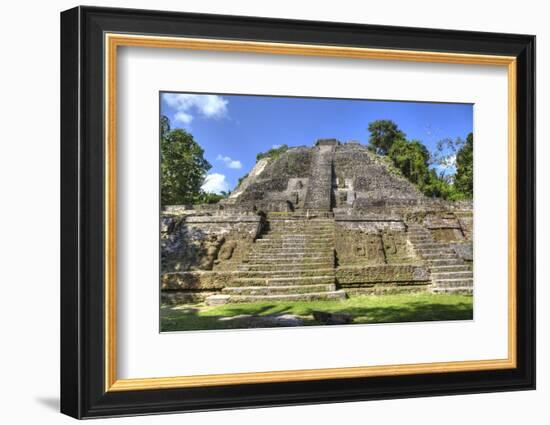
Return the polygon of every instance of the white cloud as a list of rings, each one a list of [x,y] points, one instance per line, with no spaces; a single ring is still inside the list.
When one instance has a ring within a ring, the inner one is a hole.
[[[185,112],[182,111],[178,111],[174,116],[175,121],[177,121],[181,122],[185,124],[190,124],[194,117],[191,115]]]
[[[197,113],[206,118],[224,118],[227,114],[227,107],[228,101],[221,96],[213,95],[179,94],[181,93],[165,93],[162,98],[167,104],[176,110],[173,120],[186,124],[190,124],[194,117],[193,113]]]
[[[201,187],[205,192],[212,193],[220,194],[222,191],[227,192],[229,191],[229,184],[226,179],[225,175],[218,173],[212,173],[207,175],[205,181]]]
[[[235,169],[241,169],[242,167],[242,163],[238,160],[234,160],[228,156],[223,156],[219,154],[216,159],[223,162],[228,168]]]
[[[273,149],[277,149],[281,147],[283,145],[279,144],[273,144],[272,147]]]

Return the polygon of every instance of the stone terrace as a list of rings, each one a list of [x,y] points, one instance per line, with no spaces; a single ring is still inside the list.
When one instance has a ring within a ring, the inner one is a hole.
[[[320,139],[314,146],[291,148],[274,158],[262,158],[226,201],[213,205],[179,206],[165,207],[161,223],[161,295],[164,302],[206,301],[210,304],[263,301],[341,299],[352,294],[376,294],[430,291],[436,293],[473,294],[472,202],[449,202],[425,197],[384,157],[378,156],[357,142],[341,143],[334,139]]]

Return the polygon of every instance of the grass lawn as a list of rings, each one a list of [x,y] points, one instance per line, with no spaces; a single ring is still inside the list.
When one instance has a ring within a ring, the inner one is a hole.
[[[230,304],[219,306],[207,306],[203,304],[191,304],[176,306],[161,306],[161,331],[232,329],[253,327],[254,318],[281,315],[294,315],[299,317],[305,325],[319,325],[312,316],[313,310],[334,313],[347,313],[353,315],[353,324],[378,323],[386,323],[455,320],[469,320],[473,318],[473,297],[463,295],[410,294],[401,295],[359,296],[349,298],[345,300],[289,302],[264,302],[241,304]],[[227,320],[233,317],[237,320]]]

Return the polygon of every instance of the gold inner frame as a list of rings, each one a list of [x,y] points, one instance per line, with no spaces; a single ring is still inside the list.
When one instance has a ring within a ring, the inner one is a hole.
[[[399,375],[506,369],[515,368],[517,363],[516,350],[516,255],[517,251],[516,216],[516,82],[516,57],[434,52],[295,44],[133,35],[107,33],[105,37],[105,189],[105,377],[105,391],[125,391],[277,382]],[[507,67],[508,77],[508,355],[506,359],[445,362],[315,369],[165,377],[161,378],[118,379],[116,369],[117,356],[116,291],[116,236],[117,232],[116,223],[116,182],[117,50],[119,46],[200,50],[331,57],[419,62],[502,66]]]

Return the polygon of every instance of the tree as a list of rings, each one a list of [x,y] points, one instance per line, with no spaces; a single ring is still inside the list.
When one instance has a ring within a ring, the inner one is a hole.
[[[161,141],[165,139],[166,135],[167,136],[171,129],[169,118],[167,116],[163,115],[160,120],[160,129]]]
[[[160,129],[161,135],[161,162],[160,166],[161,172],[161,204],[166,205],[194,203],[202,193],[201,188],[207,172],[211,167],[210,163],[204,158],[204,151],[196,142],[191,134],[182,129],[170,129],[169,118],[162,116]]]
[[[457,190],[470,199],[473,195],[473,133],[468,134],[468,135],[465,143],[457,153],[456,160],[456,168],[455,181],[454,183]]]
[[[472,198],[473,188],[473,134],[469,134],[466,141],[460,138],[454,139],[444,139],[438,142],[435,152],[431,153],[420,140],[406,140],[405,135],[392,120],[379,120],[369,123],[368,129],[371,133],[369,140],[369,149],[378,154],[387,155],[406,178],[414,184],[427,196],[453,200]],[[449,164],[453,164],[456,151],[456,175],[447,175]],[[434,165],[447,167],[439,173],[430,167]]]
[[[422,191],[428,180],[429,171],[428,162],[430,158],[430,154],[428,150],[421,142],[416,140],[410,141],[399,139],[394,141],[387,154],[392,160],[394,164],[403,174],[410,181],[418,186]]]
[[[432,153],[430,163],[438,168],[443,170],[444,174],[451,176],[456,172],[456,153],[465,145],[465,141],[459,137],[454,140],[450,138],[443,139],[437,142],[436,149]],[[446,174],[450,172],[451,174]]]
[[[198,203],[214,204],[218,202],[223,199],[227,198],[229,196],[230,192],[221,191],[220,194],[213,193],[207,192],[202,191],[197,197],[195,200],[197,204]]]
[[[427,180],[425,184],[422,189],[423,193],[427,196],[452,200],[462,199],[463,197],[456,190],[456,189],[452,183],[452,179],[444,174],[444,172],[439,174],[432,168],[429,172]]]
[[[406,135],[399,129],[396,123],[390,120],[377,120],[369,123],[368,130],[370,132],[369,141],[369,149],[377,154],[386,155],[396,141],[401,140],[405,140]]]

